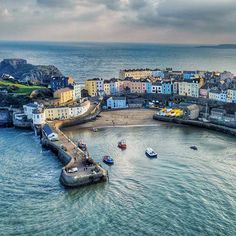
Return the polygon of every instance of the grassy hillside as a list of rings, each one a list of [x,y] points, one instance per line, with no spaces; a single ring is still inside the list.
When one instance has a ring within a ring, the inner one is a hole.
[[[12,91],[12,93],[23,94],[29,94],[33,91],[40,88],[44,88],[46,87],[38,86],[31,86],[20,84],[14,83],[9,81],[1,80],[0,81],[0,87],[7,87],[5,88],[13,90]],[[14,89],[11,89],[12,87]]]

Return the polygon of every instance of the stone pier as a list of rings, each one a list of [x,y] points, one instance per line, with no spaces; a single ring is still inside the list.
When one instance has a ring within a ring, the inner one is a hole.
[[[106,181],[108,180],[108,171],[104,169],[101,165],[95,162],[90,156],[88,152],[86,153],[84,152],[58,128],[53,123],[49,124],[49,125],[53,131],[58,134],[58,141],[50,141],[43,133],[42,138],[42,145],[52,150],[58,157],[64,166],[62,169],[60,177],[60,182],[66,187],[78,187],[90,184]]]

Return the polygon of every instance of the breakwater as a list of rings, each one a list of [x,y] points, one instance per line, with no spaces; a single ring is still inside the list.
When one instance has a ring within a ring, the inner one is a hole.
[[[100,112],[100,104],[99,104],[85,114],[79,117],[79,119],[74,119],[51,122],[50,121],[49,125],[53,132],[58,135],[58,141],[50,141],[42,131],[42,145],[52,150],[58,157],[64,166],[62,169],[60,177],[60,182],[66,187],[79,187],[85,185],[101,182],[108,181],[108,171],[104,169],[101,165],[95,162],[90,156],[88,151],[83,151],[71,140],[61,131],[61,128],[76,125],[94,120]]]
[[[66,187],[78,187],[90,184],[107,181],[108,177],[108,171],[102,168],[102,166],[94,161],[90,156],[88,152],[85,152],[78,148],[76,144],[71,140],[61,131],[53,124],[49,124],[54,133],[57,133],[58,137],[58,141],[51,141],[42,133],[42,146],[51,149],[58,157],[64,166],[62,169],[60,177],[60,182]]]
[[[177,118],[168,117],[160,116],[155,114],[152,118],[159,121],[168,122],[179,124],[194,126],[198,127],[212,130],[221,132],[235,136],[236,136],[236,129],[223,126],[215,124],[209,122],[205,122],[194,120],[188,120]]]

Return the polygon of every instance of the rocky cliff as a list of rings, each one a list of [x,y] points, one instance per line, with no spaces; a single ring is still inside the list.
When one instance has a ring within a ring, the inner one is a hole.
[[[36,65],[28,64],[26,60],[22,59],[4,59],[0,64],[0,77],[5,76],[10,76],[14,77],[15,80],[26,83],[29,82],[33,84],[37,84],[48,85],[52,76],[58,77],[63,76],[59,69],[52,65],[47,66],[43,65]]]

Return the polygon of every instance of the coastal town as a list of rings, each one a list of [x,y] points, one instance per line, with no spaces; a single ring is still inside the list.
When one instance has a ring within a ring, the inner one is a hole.
[[[12,120],[2,108],[0,120],[2,124],[7,121],[19,127],[31,127],[33,122],[37,127],[49,121],[62,120],[73,120],[81,116],[98,104],[101,110],[132,109],[142,108],[156,109],[156,116],[161,117],[180,118],[185,119],[203,121],[206,123],[212,123],[236,129],[236,78],[234,74],[227,71],[222,72],[212,71],[214,72],[195,70],[197,71],[177,71],[170,68],[162,69],[144,69],[128,69],[120,70],[119,74],[119,78],[106,79],[98,78],[88,79],[83,83],[73,79],[71,76],[57,76],[61,74],[59,71],[56,75],[46,79],[41,79],[36,83],[35,77],[33,87],[28,75],[20,80],[9,74],[1,74],[0,87],[0,95],[6,98],[17,97],[24,101],[25,97],[27,102],[23,103],[21,107],[13,104],[6,106],[17,112],[12,113]],[[14,65],[26,65],[27,61],[22,59],[6,59]],[[17,93],[17,85],[28,86],[30,93]]]
[[[108,172],[90,156],[89,150],[85,150],[72,140],[65,136],[61,129],[68,126],[80,125],[95,131],[102,127],[127,126],[132,125],[136,126],[155,125],[156,121],[168,122],[187,125],[219,131],[232,135],[236,135],[236,78],[231,72],[187,71],[176,71],[171,68],[161,69],[128,69],[120,70],[118,78],[106,79],[98,78],[88,79],[84,83],[80,83],[70,76],[52,76],[46,80],[31,80],[29,75],[20,80],[9,74],[5,73],[1,75],[0,84],[0,96],[4,97],[3,101],[9,100],[14,102],[0,108],[0,126],[13,126],[17,128],[33,129],[41,139],[42,146],[51,149],[59,158],[64,165],[60,178],[61,183],[67,187],[77,187],[93,183],[105,181],[108,179]],[[6,62],[15,65],[27,65],[25,60],[12,59]],[[20,106],[14,99],[21,101]]]

